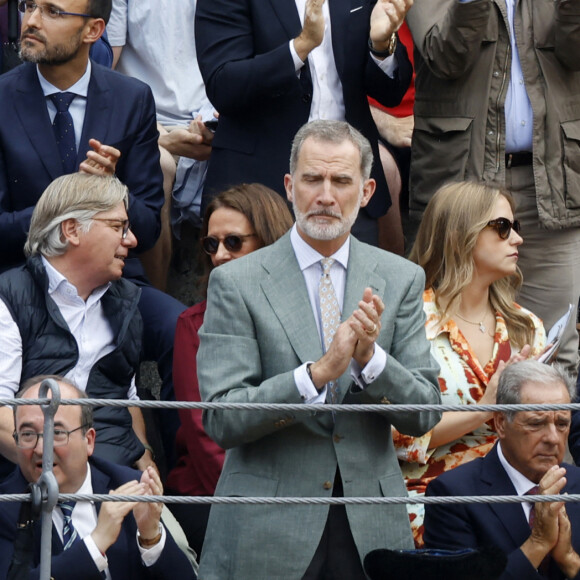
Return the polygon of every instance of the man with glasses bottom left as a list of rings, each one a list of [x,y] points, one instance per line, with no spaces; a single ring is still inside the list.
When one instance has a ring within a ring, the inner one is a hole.
[[[138,580],[147,578],[195,580],[196,576],[190,564],[160,521],[162,503],[108,502],[103,503],[63,501],[52,512],[53,531],[51,575],[59,580],[117,578]],[[150,466],[142,473],[92,457],[97,436],[92,421],[92,411],[89,406],[61,405],[54,416],[54,474],[61,493],[143,495],[162,495],[162,486],[157,472]],[[18,570],[21,578],[37,578],[40,559],[40,524],[36,522],[31,533],[22,538],[23,532],[17,527],[28,505],[2,501],[0,505],[0,578],[8,578]],[[14,434],[18,467],[10,478],[0,486],[0,493],[26,493],[29,483],[37,481],[42,471],[44,414],[39,405],[14,406]],[[16,398],[31,399],[39,398],[39,388],[43,379],[52,378],[58,381],[62,399],[83,399],[87,395],[63,377],[46,375],[32,378],[24,384]]]
[[[25,265],[0,274],[0,399],[13,397],[23,381],[40,374],[60,374],[73,381],[91,398],[137,400],[135,374],[139,364],[142,324],[138,308],[140,288],[121,277],[129,250],[138,245],[128,220],[128,189],[115,178],[75,173],[57,178],[44,192],[34,209],[25,249],[28,257]],[[155,463],[142,460],[147,442],[143,417],[140,408],[101,407],[95,410],[95,426],[98,436],[95,455],[125,466],[135,466],[144,471]],[[17,448],[12,437],[13,427],[11,413],[3,413],[0,425],[0,454],[15,463],[18,457]]]

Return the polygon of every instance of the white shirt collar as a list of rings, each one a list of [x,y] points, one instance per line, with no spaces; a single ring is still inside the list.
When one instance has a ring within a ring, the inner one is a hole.
[[[65,294],[72,298],[78,298],[82,300],[79,296],[77,288],[67,280],[65,276],[60,272],[43,256],[41,256],[42,262],[48,277],[48,294],[51,296],[57,292],[60,294]],[[111,285],[111,281],[109,283],[94,289],[87,300],[87,305],[91,304],[101,299]]]
[[[497,451],[500,462],[506,472],[514,487],[518,496],[524,495],[531,489],[537,485],[522,474],[512,466],[509,464],[502,451],[501,444],[498,440]]]
[[[83,75],[79,80],[66,90],[66,92],[70,92],[82,97],[87,97],[91,73],[91,63],[89,59],[87,66],[87,69]],[[61,90],[50,83],[40,72],[37,65],[37,72],[40,84],[44,95],[47,97],[53,94],[61,92]]]
[[[325,257],[306,242],[297,231],[297,226],[294,224],[290,233],[291,243],[297,258],[298,264],[302,272]],[[350,249],[350,235],[343,245],[333,254],[329,256],[342,265],[345,270],[347,269]]]
[[[91,466],[87,461],[87,470],[85,479],[80,488],[74,493],[80,494],[84,494],[88,495],[93,493],[91,474]]]

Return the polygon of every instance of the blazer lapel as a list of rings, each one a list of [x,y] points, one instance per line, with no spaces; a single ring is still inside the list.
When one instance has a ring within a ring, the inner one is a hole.
[[[370,287],[373,293],[381,297],[386,305],[385,316],[388,309],[385,295],[386,283],[384,279],[376,273],[376,264],[369,261],[366,256],[364,250],[364,246],[351,235],[349,258],[346,280],[344,300],[342,312],[342,321],[346,320],[358,307],[358,303],[362,299],[365,288]],[[348,370],[339,380],[339,402],[342,401],[350,385],[351,381],[350,373]]]
[[[91,459],[89,463],[91,467],[91,481],[93,489],[93,493],[96,494],[108,493],[112,487],[110,484],[111,480],[110,477],[93,464],[93,459]],[[97,515],[99,514],[102,504],[101,502],[95,502],[96,512],[97,510]]]
[[[108,85],[103,77],[100,73],[99,67],[92,62],[92,68],[91,77],[88,90],[85,117],[78,152],[77,161],[77,165],[86,158],[86,152],[90,149],[88,140],[93,138],[99,140],[102,144],[107,144],[107,130],[111,122],[110,118],[112,110],[112,105],[110,102],[110,93]]]
[[[264,0],[269,1],[281,24],[287,34],[288,41],[298,36],[302,30],[302,26],[299,14],[295,2],[291,0]],[[310,68],[308,58],[300,72],[299,81],[304,92],[308,94],[312,92],[312,82]]]
[[[329,9],[331,24],[332,44],[335,63],[336,68],[340,75],[344,69],[344,65],[346,57],[347,36],[349,31],[348,24],[349,13],[351,8],[351,3],[347,0],[334,0],[329,2]],[[363,0],[357,0],[356,5],[362,4]]]
[[[350,248],[343,309],[343,319],[350,315],[354,310],[358,308],[358,303],[362,299],[365,288],[370,287],[374,294],[378,295],[387,303],[385,292],[386,280],[376,273],[376,262],[372,262],[368,259],[364,250],[364,245],[351,235],[350,240]]]
[[[274,312],[284,329],[291,345],[301,363],[310,360],[316,360],[322,356],[322,347],[317,326],[308,296],[305,282],[294,253],[288,233],[263,263],[263,267],[269,274],[269,278],[261,283],[262,289]]]
[[[286,31],[288,36],[288,41],[296,37],[300,34],[302,27],[295,1],[283,0],[269,0],[274,10],[278,17],[281,24]]]
[[[481,475],[482,489],[481,494],[497,496],[502,495],[516,495],[515,489],[499,460],[496,444],[483,460],[482,464]],[[519,503],[508,504],[490,503],[489,507],[493,511],[508,534],[514,541],[514,545],[519,545],[522,537],[524,538],[529,535],[529,525],[524,514],[522,507]]]
[[[32,146],[53,180],[64,173],[47,107],[46,100],[39,81],[35,64],[25,64],[20,69],[20,76],[16,86],[17,95],[15,101],[16,112],[27,136]]]

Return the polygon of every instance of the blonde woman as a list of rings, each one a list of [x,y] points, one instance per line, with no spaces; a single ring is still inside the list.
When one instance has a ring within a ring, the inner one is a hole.
[[[426,209],[410,259],[423,267],[426,273],[426,289],[424,293],[424,309],[427,317],[426,331],[431,344],[431,351],[441,368],[439,379],[443,404],[494,404],[498,377],[506,364],[541,354],[545,346],[545,332],[541,321],[533,314],[515,303],[514,299],[523,279],[517,265],[519,247],[523,241],[519,233],[519,223],[514,218],[514,203],[508,192],[500,188],[481,184],[464,182],[445,185],[432,198]],[[437,426],[422,438],[412,438],[395,432],[394,437],[409,495],[423,494],[428,483],[439,474],[487,453],[494,444],[496,437],[491,412],[446,412]],[[422,547],[423,506],[409,504],[408,508],[416,544]]]

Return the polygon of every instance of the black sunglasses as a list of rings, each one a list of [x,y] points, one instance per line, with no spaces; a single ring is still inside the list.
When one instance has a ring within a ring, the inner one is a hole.
[[[501,239],[505,240],[509,238],[511,230],[519,234],[521,227],[520,222],[517,220],[511,221],[506,218],[502,217],[489,221],[486,226],[495,229]]]
[[[255,233],[251,234],[242,235],[234,234],[229,234],[223,238],[219,238],[214,236],[207,236],[202,239],[202,245],[203,249],[207,254],[212,255],[216,254],[218,250],[220,242],[222,242],[227,250],[231,252],[237,252],[241,249],[245,239],[249,237],[256,237]]]

